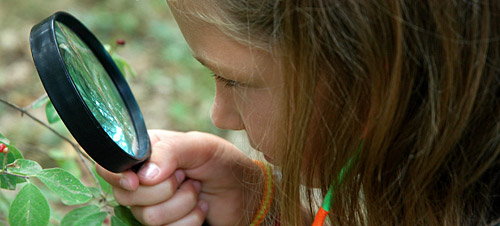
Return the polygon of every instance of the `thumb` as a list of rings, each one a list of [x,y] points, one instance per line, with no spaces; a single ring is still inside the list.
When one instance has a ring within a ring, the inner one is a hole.
[[[163,131],[163,132],[155,134],[156,140],[152,147],[152,153],[150,159],[142,166],[137,175],[138,175],[140,183],[144,185],[154,185],[168,178],[178,169],[188,170],[198,168],[211,159],[216,153],[227,141],[214,135],[197,132],[192,132],[184,133],[168,131]]]

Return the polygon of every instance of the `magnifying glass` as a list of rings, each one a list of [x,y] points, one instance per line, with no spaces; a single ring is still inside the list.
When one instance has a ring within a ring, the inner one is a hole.
[[[129,169],[138,170],[141,164],[149,158],[151,151],[151,147],[149,138],[142,114],[134,97],[122,74],[106,50],[94,35],[80,22],[68,13],[62,12],[57,12],[32,28],[30,36],[31,49],[36,68],[46,91],[61,119],[73,136],[90,157],[103,167],[113,172],[121,172]]]

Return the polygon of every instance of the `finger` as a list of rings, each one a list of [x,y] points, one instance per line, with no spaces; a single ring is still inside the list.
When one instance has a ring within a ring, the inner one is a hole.
[[[201,186],[199,181],[188,180],[181,185],[172,198],[165,202],[152,206],[134,206],[130,209],[134,215],[139,220],[143,223],[149,225],[154,225],[165,224],[176,221],[184,217],[190,213],[196,207],[198,200],[198,196]]]
[[[179,132],[172,131],[166,130],[148,130],[148,133],[150,140],[152,146],[159,141],[160,141],[165,137],[170,137],[179,134]]]
[[[219,150],[223,144],[228,143],[221,139],[212,135],[201,133],[196,133],[192,132],[188,133],[183,133],[165,132],[160,135],[157,135],[162,137],[154,139],[161,139],[152,146],[153,151],[149,160],[138,172],[140,183],[146,185],[153,185],[166,178],[176,169],[180,168],[185,169],[190,169],[198,167],[202,165],[213,157],[215,152]]]
[[[171,224],[167,224],[170,226],[174,226],[195,225],[202,225],[206,217],[206,215],[208,211],[208,204],[205,200],[200,200],[197,205],[196,208],[191,211],[188,215],[181,219]]]
[[[138,205],[143,206],[148,206],[155,205],[159,203],[163,202],[169,199],[174,195],[177,190],[179,186],[185,179],[185,173],[181,170],[177,170],[172,176],[156,185],[152,186],[140,186],[134,191],[130,191],[123,189],[119,187],[113,187],[113,193],[116,201],[123,205],[128,206]]]
[[[120,174],[114,173],[105,169],[99,165],[96,164],[96,172],[106,181],[111,185],[114,187],[119,187],[126,190],[132,191],[136,190],[139,184],[139,179],[135,173],[131,171],[127,171],[123,172]]]

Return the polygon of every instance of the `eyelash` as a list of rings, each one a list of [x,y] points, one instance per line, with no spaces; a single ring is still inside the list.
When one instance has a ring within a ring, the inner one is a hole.
[[[235,87],[240,85],[239,83],[233,80],[230,80],[220,76],[214,73],[211,73],[211,74],[215,79],[217,81],[223,82],[225,87]]]

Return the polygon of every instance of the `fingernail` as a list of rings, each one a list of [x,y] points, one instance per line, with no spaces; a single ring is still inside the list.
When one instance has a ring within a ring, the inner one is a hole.
[[[194,187],[197,192],[200,192],[201,190],[201,183],[198,181],[194,181],[193,184]]]
[[[146,165],[142,167],[138,174],[141,177],[147,179],[153,179],[159,174],[160,170],[158,166],[156,164],[152,163],[147,163]]]
[[[121,187],[127,190],[131,190],[131,186],[129,181],[124,177],[122,177],[119,182]]]
[[[201,199],[198,203],[199,206],[205,214],[208,212],[208,203],[206,201],[202,200]]]
[[[185,178],[185,175],[183,171],[182,170],[178,170],[176,171],[175,172],[175,176],[177,180],[179,186],[184,180]]]

